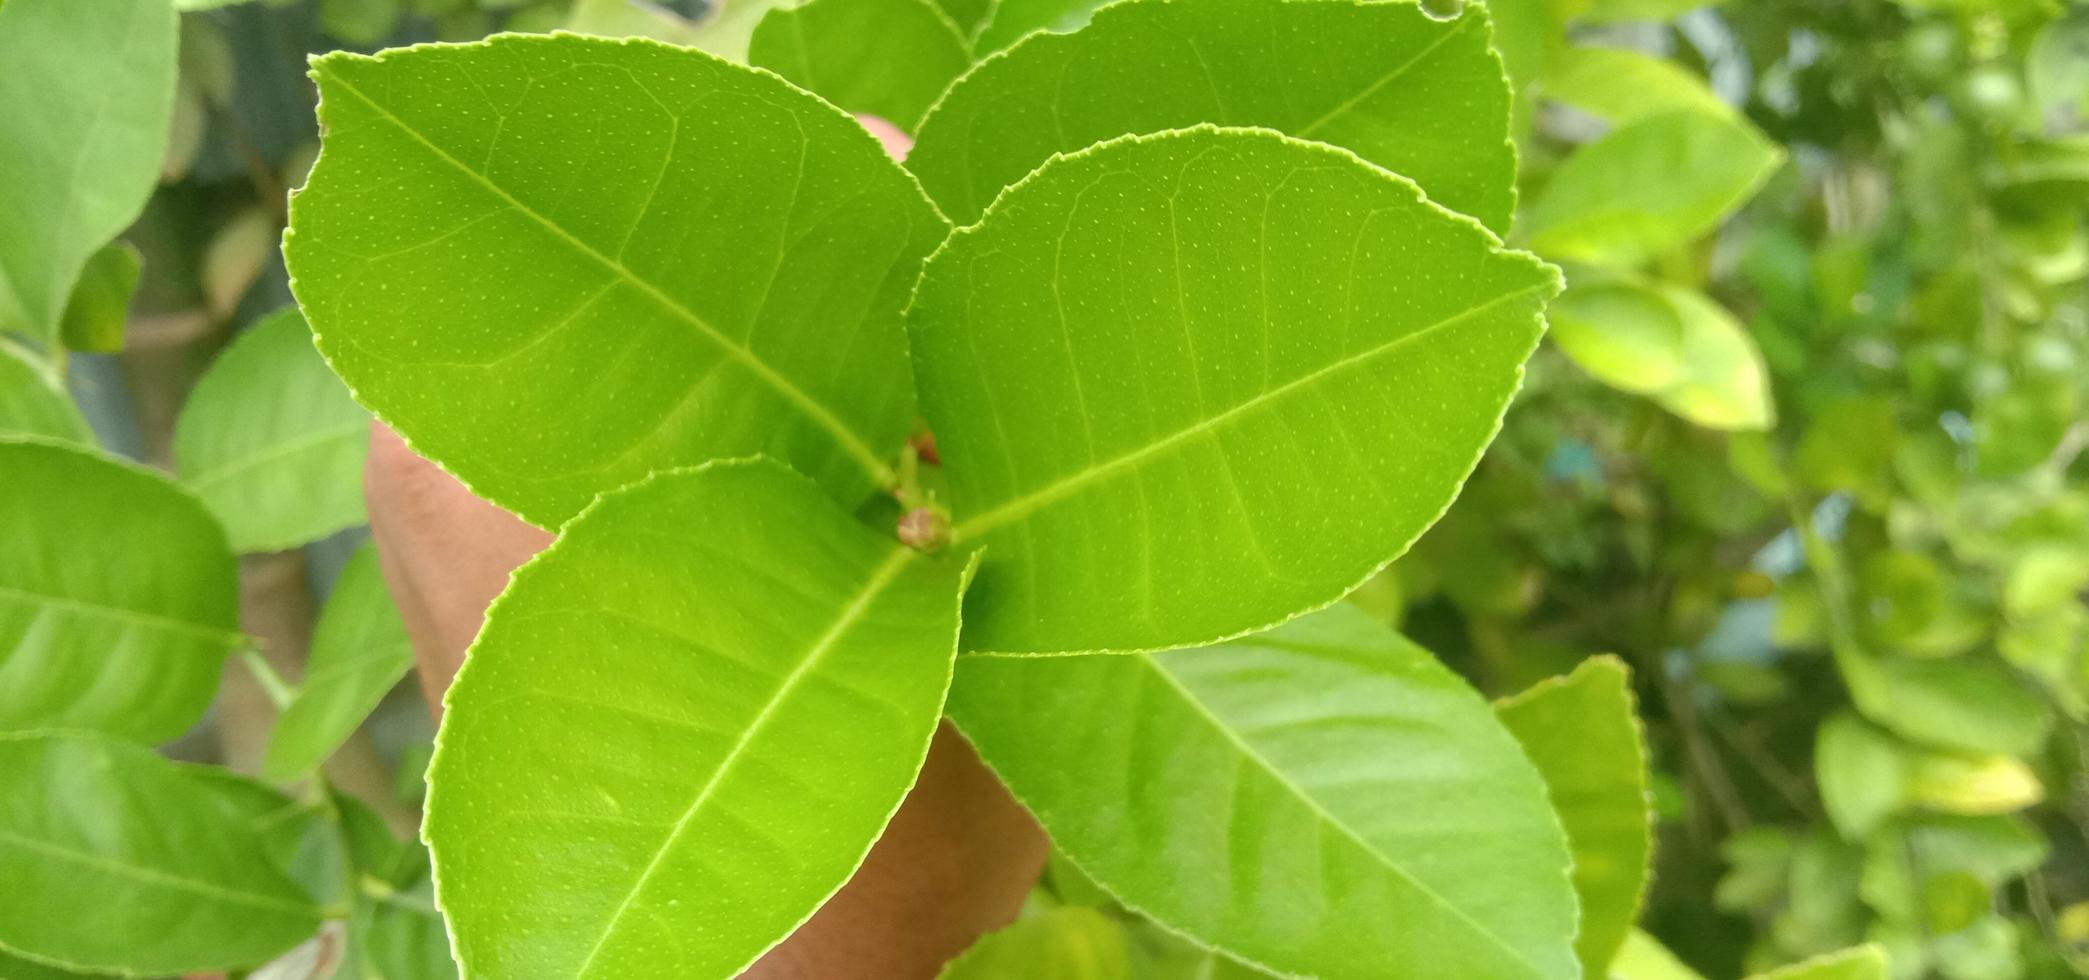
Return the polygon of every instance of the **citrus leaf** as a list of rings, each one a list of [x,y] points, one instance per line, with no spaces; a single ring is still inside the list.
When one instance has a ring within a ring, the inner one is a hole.
[[[1782,151],[1745,123],[1694,110],[1679,110],[1644,116],[1576,150],[1556,168],[1517,226],[1531,248],[1552,257],[1630,266],[1698,237],[1749,198],[1784,160]]]
[[[1569,675],[1545,681],[1497,704],[1496,711],[1545,780],[1551,801],[1565,828],[1574,861],[1573,878],[1582,918],[1575,946],[1588,977],[1601,977],[1637,921],[1649,874],[1653,832],[1644,733],[1636,713],[1628,669],[1616,657],[1604,656],[1586,660]]]
[[[1578,977],[1567,845],[1537,772],[1482,699],[1426,653],[1345,604],[1261,635],[1201,649],[1146,655],[1038,658],[961,656],[948,710],[966,736],[1065,852],[1125,903],[1200,941],[1279,972],[1334,977],[1495,978]]]
[[[151,742],[174,738],[201,717],[215,695],[224,655],[244,642],[237,630],[236,564],[219,527],[195,499],[154,473],[97,454],[48,442],[0,440],[0,552],[9,558],[0,564],[0,730],[53,727],[93,730]]]
[[[1104,5],[1105,0],[999,0],[994,5],[990,16],[973,40],[975,55],[983,56],[1009,47],[1031,33],[1042,30],[1063,33],[1076,31],[1086,26],[1096,9]]]
[[[1702,976],[1683,963],[1669,950],[1653,937],[1638,928],[1633,928],[1608,968],[1607,976],[1615,980],[1703,980]]]
[[[1966,752],[2026,755],[2036,751],[2053,727],[2052,711],[2033,686],[1999,663],[1969,658],[1933,659],[1867,655],[1856,651],[1839,652],[1837,660],[1856,706],[1869,720],[1912,741]]]
[[[1667,20],[1694,9],[1710,5],[1716,0],[1590,0],[1575,19],[1595,23],[1606,23],[1635,20]]]
[[[1625,48],[1572,46],[1561,49],[1547,62],[1542,82],[1546,97],[1575,106],[1612,123],[1624,123],[1670,110],[1689,109],[1719,117],[1738,119],[1734,110],[1711,91],[1703,79],[1672,62]]]
[[[308,938],[320,925],[319,913],[306,894],[274,869],[259,838],[176,765],[139,746],[95,736],[28,733],[0,737],[0,880],[9,883],[0,905],[0,943],[14,952],[72,967],[163,975],[254,965]]]
[[[854,119],[771,75],[651,41],[508,34],[475,44],[419,46],[373,57],[333,54],[317,61],[325,149],[295,206],[285,248],[297,294],[325,355],[365,405],[483,496],[544,527],[559,524],[595,496],[662,468],[760,451],[779,457],[847,501],[894,479],[886,458],[896,454],[914,414],[900,314],[923,257],[947,229],[916,186]]]
[[[973,61],[967,34],[934,0],[812,0],[799,6],[778,9],[765,16],[751,36],[749,63],[772,71],[844,109],[875,115],[911,132],[934,101]]]
[[[653,0],[574,0],[565,26],[577,32],[614,37],[644,37],[698,49],[735,63],[746,64],[751,36],[767,13],[782,6],[788,0],[711,0],[701,18],[687,19]]]
[[[178,418],[173,446],[176,469],[184,486],[197,495],[222,523],[235,550],[242,553],[279,550],[302,545],[366,521],[361,477],[369,439],[370,420],[316,352],[304,321],[295,309],[286,309],[261,320],[223,351],[193,389]]]
[[[1828,954],[1754,976],[1751,980],[1887,980],[1889,975],[1887,958],[1883,947],[1874,944],[1860,946]]]
[[[966,561],[926,558],[853,522],[808,481],[768,461],[718,463],[662,475],[604,498],[563,529],[555,545],[521,569],[493,608],[450,694],[431,773],[425,834],[433,849],[438,894],[467,974],[509,977],[731,976],[796,927],[850,876],[898,805],[924,759],[948,683]]]
[[[106,353],[121,350],[126,336],[129,304],[138,282],[142,263],[141,253],[127,243],[115,242],[98,250],[89,257],[71,294],[61,321],[61,340],[65,347],[77,351]]]
[[[1591,375],[1622,390],[1648,395],[1679,416],[1706,427],[1727,430],[1762,430],[1773,424],[1774,412],[1764,360],[1752,337],[1730,313],[1699,292],[1670,285],[1600,280],[1566,290],[1547,311],[1556,344]]]
[[[57,342],[67,305],[87,261],[137,217],[156,183],[169,130],[176,76],[177,20],[167,0],[9,0],[0,11],[0,121],[0,219],[0,331],[18,331],[48,342]]]
[[[1815,768],[1823,805],[1834,826],[1848,839],[1859,840],[1866,837],[1903,804],[1902,750],[1891,737],[1846,710],[1824,720],[1817,731]]]
[[[1017,980],[1024,977],[1039,980],[1129,980],[1133,976],[1128,936],[1124,925],[1094,908],[1060,907],[1029,917],[987,935],[942,970],[938,980]]]
[[[1113,141],[1051,163],[1008,193],[978,225],[961,231],[929,262],[909,317],[923,410],[937,439],[956,516],[952,540],[988,547],[980,585],[968,601],[966,650],[1007,652],[1167,649],[1241,635],[1335,600],[1400,553],[1446,506],[1494,432],[1540,331],[1537,313],[1558,286],[1557,272],[1524,254],[1508,252],[1472,221],[1429,204],[1412,184],[1342,151],[1265,131],[1202,128]]]
[[[1151,1],[1111,4],[1075,34],[1034,34],[960,78],[924,121],[907,164],[952,220],[975,221],[999,192],[1057,154],[1122,135],[1148,133],[1209,122],[1271,128],[1299,137],[1341,146],[1419,183],[1435,202],[1503,231],[1513,210],[1515,154],[1507,139],[1510,96],[1499,60],[1488,47],[1486,12],[1478,3],[1449,23],[1432,19],[1413,4],[1247,0],[1218,4]]]
[[[94,437],[84,417],[56,372],[27,352],[5,343],[0,343],[0,436],[32,436],[92,446]]]
[[[401,617],[385,587],[374,547],[366,544],[344,565],[315,628],[305,676],[290,704],[285,707],[271,736],[264,770],[270,778],[285,783],[321,764],[354,731],[413,664],[412,650]]]

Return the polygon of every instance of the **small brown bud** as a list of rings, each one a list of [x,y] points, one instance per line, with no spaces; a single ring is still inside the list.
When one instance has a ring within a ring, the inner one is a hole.
[[[932,507],[915,507],[904,514],[898,523],[896,533],[899,540],[904,544],[919,551],[930,552],[939,550],[948,544],[950,532],[948,518]]]

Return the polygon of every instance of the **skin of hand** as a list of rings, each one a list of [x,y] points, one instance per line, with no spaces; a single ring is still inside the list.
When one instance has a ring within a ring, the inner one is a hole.
[[[742,975],[751,980],[925,980],[980,935],[1013,920],[1040,871],[1049,846],[1041,830],[947,722],[938,730],[918,781],[855,876],[804,925]],[[401,612],[415,651],[418,678],[431,706],[438,706],[495,596],[505,587],[511,571],[552,542],[552,536],[470,493],[462,484],[416,454],[390,429],[374,424],[364,480],[371,524],[385,581]]]
[[[1014,919],[1045,861],[1050,846],[1041,829],[982,763],[968,743],[946,722],[939,727],[915,785],[855,875],[810,920],[741,975],[748,980],[925,980],[979,936]],[[395,432],[374,423],[364,487],[382,571],[412,639],[420,685],[439,717],[443,692],[455,676],[491,602],[507,584],[510,572],[553,541],[551,535],[475,496],[459,482],[413,452]],[[904,133],[879,118],[858,117],[894,158],[904,158],[911,142]]]

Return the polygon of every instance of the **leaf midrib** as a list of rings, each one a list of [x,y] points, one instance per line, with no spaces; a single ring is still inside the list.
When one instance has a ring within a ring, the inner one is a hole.
[[[0,584],[0,601],[9,600],[83,614],[144,627],[182,634],[220,644],[228,648],[244,645],[248,641],[244,635],[233,631],[221,630],[169,616],[48,594]]]
[[[1526,968],[1532,977],[1544,977],[1545,973],[1520,950],[1409,872],[1390,855],[1364,839],[1346,822],[1336,817],[1323,806],[1319,799],[1294,782],[1277,766],[1251,745],[1153,655],[1135,654],[1191,708],[1250,761],[1297,799],[1325,824],[1335,829],[1340,836],[1376,859],[1378,864],[1414,888],[1417,892]]]
[[[826,432],[831,440],[870,477],[874,484],[881,487],[897,484],[897,475],[852,428],[776,368],[653,283],[637,275],[620,260],[602,253],[556,222],[521,201],[485,175],[443,149],[337,73],[329,76],[329,81],[362,102],[388,124],[522,214],[547,229],[579,253],[600,264],[674,316],[688,323],[723,353],[777,393],[800,414]]]
[[[862,588],[842,609],[832,624],[819,636],[738,737],[663,840],[607,922],[574,976],[585,977],[619,925],[695,816],[724,781],[742,754],[753,744],[778,709],[823,660],[918,553],[903,546],[896,546],[866,579]]]
[[[331,442],[346,440],[353,441],[364,437],[370,425],[366,416],[353,421],[327,426],[266,445],[187,478],[183,481],[190,490],[198,493],[241,474],[307,450],[322,447]]]
[[[1094,483],[1278,399],[1323,380],[1511,302],[1551,287],[1551,281],[1542,281],[1503,294],[1374,347],[1338,359],[1297,378],[1261,392],[1229,408],[1111,458],[1074,471],[958,523],[950,533],[953,547],[1022,519]]]
[[[158,869],[129,863],[6,831],[0,829],[0,845],[10,845],[72,863],[111,872],[141,882],[241,905],[316,918],[317,910],[310,906],[268,895],[238,891],[209,882],[188,878]]]

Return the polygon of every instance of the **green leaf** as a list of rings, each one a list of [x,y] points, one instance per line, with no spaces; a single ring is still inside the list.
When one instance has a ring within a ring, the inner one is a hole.
[[[1264,131],[1200,128],[1114,141],[1052,162],[1004,196],[979,225],[957,232],[928,265],[909,317],[923,411],[937,440],[957,518],[952,541],[988,547],[981,585],[967,604],[966,650],[1009,652],[1167,649],[1241,635],[1335,600],[1399,554],[1447,505],[1494,432],[1540,330],[1537,313],[1558,287],[1557,272],[1527,255],[1505,251],[1476,223],[1431,205],[1411,183],[1338,150]]]
[[[1068,854],[1125,903],[1196,939],[1278,972],[1330,976],[1579,977],[1572,941],[1576,917],[1566,842],[1538,774],[1483,700],[1429,655],[1345,604],[1262,635],[1203,649],[1147,655],[1036,658],[965,656],[960,661],[948,711],[985,760]]]
[[[1753,339],[1729,312],[1699,292],[1669,285],[1598,279],[1592,284],[1571,287],[1547,310],[1555,342],[1578,364],[1605,383],[1627,391],[1648,395],[1676,414],[1706,427],[1730,430],[1761,430],[1771,426],[1774,415],[1763,358]]]
[[[2045,790],[2036,773],[2020,760],[2006,755],[1977,755],[1954,752],[1912,752],[1906,762],[1904,791],[1910,801],[1943,813],[1975,816],[2009,814],[2042,801]]]
[[[9,558],[0,564],[0,730],[57,727],[100,731],[149,742],[171,739],[200,719],[216,691],[224,655],[245,643],[237,628],[236,564],[219,527],[195,499],[152,472],[96,454],[56,444],[0,439],[0,552]]]
[[[1815,766],[1822,802],[1833,824],[1847,839],[1862,840],[1903,804],[1901,747],[1883,732],[1845,710],[1824,720],[1817,732]]]
[[[1485,9],[1476,3],[1453,22],[1434,21],[1413,4],[1239,0],[1227,3],[1139,2],[1111,4],[1076,34],[1035,34],[964,76],[923,122],[907,164],[954,222],[976,221],[998,193],[1057,154],[1121,135],[1150,133],[1209,122],[1269,128],[1347,149],[1418,182],[1435,202],[1503,231],[1513,208],[1515,155],[1507,140],[1509,96],[1499,60],[1488,47]]]
[[[1640,929],[1633,928],[1608,968],[1608,976],[1613,980],[1703,980],[1702,976],[1684,964],[1657,940]]]
[[[1107,0],[999,0],[994,5],[989,19],[973,40],[975,55],[982,56],[1006,49],[1034,31],[1069,33],[1085,27],[1096,9],[1104,5]]]
[[[432,768],[425,834],[434,851],[439,896],[467,973],[507,977],[730,976],[800,924],[849,877],[902,799],[926,755],[950,675],[966,560],[926,558],[854,523],[805,479],[769,461],[722,463],[666,474],[605,497],[563,529],[557,543],[519,571],[494,607],[450,693]]]
[[[32,436],[91,446],[95,438],[87,422],[57,373],[32,355],[8,343],[0,342],[0,436]]]
[[[1532,248],[1552,257],[1623,266],[1637,264],[1706,233],[1751,196],[1783,161],[1783,152],[1745,123],[1684,109],[1644,116],[1574,151],[1552,174],[1517,227]]]
[[[142,747],[93,736],[31,733],[0,736],[0,868],[0,879],[7,882],[7,899],[0,902],[0,943],[10,950],[61,965],[152,974],[210,971],[256,964],[308,938],[320,925],[318,910],[302,891],[273,868],[259,838],[217,805],[212,796],[177,767]]]
[[[1573,857],[1573,878],[1582,920],[1575,944],[1587,977],[1601,977],[1636,922],[1650,871],[1653,821],[1647,782],[1647,754],[1626,666],[1614,656],[1588,658],[1569,675],[1548,680],[1497,704],[1496,712],[1536,766],[1566,832]]]
[[[749,63],[765,68],[847,110],[877,116],[911,132],[936,98],[972,64],[972,51],[965,31],[933,0],[814,0],[795,7],[778,9],[765,16],[751,36]]]
[[[1717,0],[1588,0],[1575,19],[1592,23],[1608,23],[1632,20],[1666,21],[1696,8],[1708,6]]]
[[[157,180],[172,113],[177,42],[177,19],[167,0],[9,0],[0,13],[0,123],[0,332],[18,331],[51,343],[59,339],[65,308],[89,259],[138,215]]]
[[[0,978],[7,980],[84,980],[98,980],[118,977],[122,974],[71,970],[33,961],[0,951]]]
[[[1546,97],[1575,106],[1612,123],[1620,124],[1669,111],[1686,109],[1729,119],[1739,119],[1734,110],[1709,89],[1703,79],[1672,62],[1625,48],[1573,46],[1561,49],[1547,63],[1542,82]]]
[[[287,782],[321,764],[354,731],[413,664],[412,650],[402,620],[385,587],[374,547],[367,544],[352,557],[339,576],[315,629],[305,678],[277,721],[266,756],[265,772],[272,780]]]
[[[678,45],[696,48],[734,63],[747,63],[751,36],[767,13],[782,6],[787,0],[715,0],[707,6],[705,16],[695,20],[687,19],[651,0],[574,0],[566,26],[569,30],[612,37],[646,37]]]
[[[295,309],[286,309],[263,320],[237,338],[217,359],[194,387],[178,419],[172,448],[182,484],[197,495],[225,527],[233,548],[242,553],[279,550],[301,545],[365,522],[361,475],[368,446],[369,419],[314,350],[307,327]]]
[[[1886,980],[1889,976],[1887,959],[1883,948],[1874,943],[1861,946],[1822,956],[1757,975],[1751,980]]]
[[[939,980],[1016,980],[1023,977],[1039,980],[1129,980],[1133,975],[1127,931],[1120,922],[1093,908],[1060,907],[1024,919],[984,937],[940,972]]]
[[[64,346],[75,351],[108,353],[121,350],[125,339],[129,304],[138,282],[142,261],[139,252],[129,244],[118,241],[103,247],[89,257],[71,294],[61,320],[60,336]]]
[[[1849,650],[1836,658],[1857,708],[1870,720],[1913,741],[1956,750],[2024,755],[2034,752],[2044,742],[2053,722],[2051,710],[2033,687],[2005,667],[1989,661],[1964,658],[1940,660],[1871,656]]]
[[[557,526],[598,494],[665,467],[764,451],[796,467],[846,502],[895,479],[886,458],[896,454],[915,415],[900,314],[923,258],[947,230],[918,188],[854,119],[768,74],[644,40],[614,41],[570,35],[505,35],[478,44],[418,46],[373,58],[335,54],[317,62],[326,148],[294,206],[285,249],[297,295],[329,360],[365,405],[483,496],[542,526]]]

